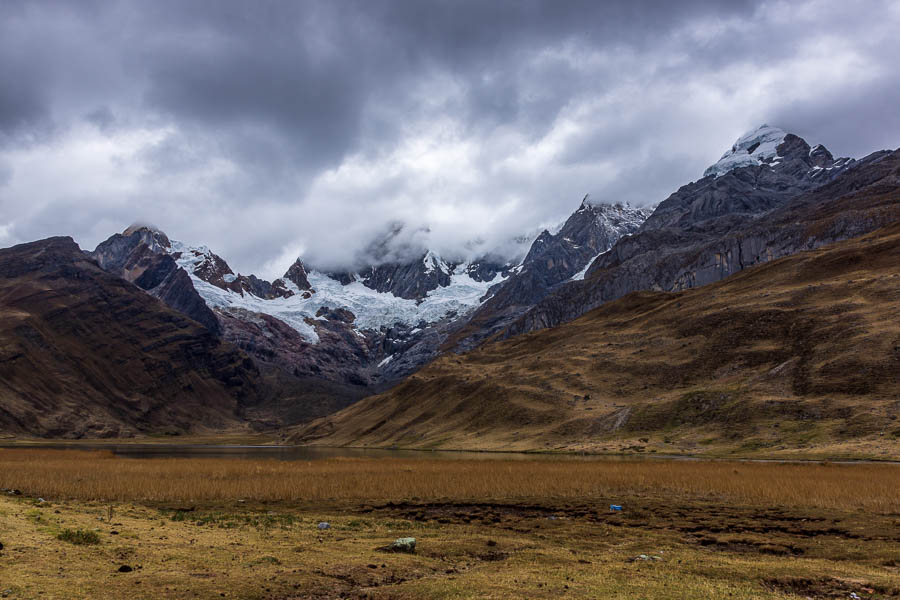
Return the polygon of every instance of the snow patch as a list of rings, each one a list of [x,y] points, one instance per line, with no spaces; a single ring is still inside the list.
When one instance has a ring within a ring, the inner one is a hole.
[[[584,280],[586,275],[587,271],[594,262],[601,256],[610,251],[608,249],[591,258],[583,269],[571,277],[569,281],[577,281]]]
[[[787,134],[781,129],[767,125],[763,125],[755,130],[747,133],[739,138],[731,149],[722,156],[719,160],[704,171],[704,177],[713,175],[717,178],[737,168],[771,162],[778,159],[776,147],[781,144]]]
[[[462,315],[478,307],[490,287],[502,281],[504,277],[499,272],[491,281],[479,282],[457,269],[450,276],[450,285],[430,291],[421,302],[398,297],[388,292],[376,292],[357,280],[346,285],[316,270],[308,272],[308,280],[314,293],[308,298],[293,282],[286,281],[284,286],[295,294],[286,298],[263,299],[249,294],[242,295],[213,285],[197,277],[193,271],[212,255],[206,247],[192,247],[174,241],[172,251],[182,253],[176,263],[190,275],[196,290],[211,308],[240,308],[253,312],[267,314],[282,320],[296,330],[311,344],[320,341],[314,325],[316,312],[322,307],[333,309],[347,309],[356,316],[353,326],[357,332],[392,327],[396,322],[413,328],[423,321],[430,324],[439,321],[453,313]],[[447,266],[436,254],[431,264],[448,272]]]
[[[438,255],[429,249],[423,258],[423,262],[426,274],[431,274],[437,269],[445,273],[449,273],[450,269],[446,262]]]

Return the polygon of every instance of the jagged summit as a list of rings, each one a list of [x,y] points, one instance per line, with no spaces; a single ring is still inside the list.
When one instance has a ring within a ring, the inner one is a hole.
[[[601,209],[609,211],[614,209],[619,211],[627,209],[636,209],[628,202],[611,202],[603,200],[599,200],[592,197],[590,193],[586,193],[582,200],[579,208],[590,208]]]
[[[510,275],[479,308],[471,320],[489,324],[478,331],[465,333],[472,336],[460,342],[460,348],[467,349],[475,346],[483,339],[501,330],[528,309],[567,281],[581,278],[594,260],[608,250],[622,237],[634,234],[651,213],[651,209],[633,207],[619,203],[613,204],[594,202],[586,194],[578,208],[554,234],[546,229],[534,240],[528,253],[520,264],[510,271]]]
[[[852,160],[848,158],[835,159],[829,150],[820,144],[811,147],[803,138],[770,125],[763,125],[745,134],[738,139],[729,151],[724,154],[717,162],[705,170],[703,178],[711,176],[718,178],[741,167],[767,165],[774,168],[794,161],[798,176],[801,172],[814,176],[818,174],[811,172],[817,170],[829,170],[846,166]]]
[[[121,235],[128,236],[136,232],[141,232],[143,231],[155,234],[161,234],[164,238],[166,235],[161,229],[154,225],[148,223],[134,222],[123,231]]]
[[[306,267],[299,257],[284,274],[283,279],[291,282],[301,290],[309,290],[311,287],[308,279],[309,273]]]
[[[120,234],[122,238],[131,239],[133,244],[144,242],[153,251],[157,253],[165,253],[171,246],[170,240],[162,230],[152,225],[139,223],[136,222],[128,227]]]
[[[704,171],[704,177],[712,175],[718,177],[736,168],[747,166],[771,163],[776,161],[779,155],[777,149],[779,145],[783,143],[788,134],[782,129],[765,124],[741,136],[729,150],[719,160]]]

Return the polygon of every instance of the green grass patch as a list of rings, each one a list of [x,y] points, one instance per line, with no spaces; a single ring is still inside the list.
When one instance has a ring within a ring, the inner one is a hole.
[[[100,543],[100,538],[98,534],[92,531],[79,529],[65,529],[57,535],[57,539],[68,542],[75,545],[95,545]]]

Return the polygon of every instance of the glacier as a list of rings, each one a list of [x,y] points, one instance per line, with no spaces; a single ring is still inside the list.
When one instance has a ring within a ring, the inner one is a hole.
[[[269,315],[282,320],[298,332],[307,342],[315,344],[320,340],[315,328],[316,314],[320,308],[349,310],[356,316],[353,326],[357,331],[378,330],[400,324],[410,327],[419,327],[422,323],[433,324],[453,314],[462,315],[478,307],[491,287],[503,281],[504,277],[499,273],[490,281],[478,282],[465,273],[469,263],[458,265],[452,272],[450,285],[431,290],[422,301],[401,298],[389,292],[378,292],[367,287],[357,280],[346,285],[316,270],[309,271],[308,278],[312,293],[299,289],[293,282],[285,281],[284,286],[294,293],[291,297],[264,299],[248,293],[242,294],[218,287],[202,279],[194,272],[198,265],[211,258],[212,254],[206,246],[193,247],[172,239],[170,252],[178,257],[176,261],[190,276],[196,290],[211,308],[226,309],[238,308]],[[432,263],[439,268],[447,268],[438,256],[429,254]]]

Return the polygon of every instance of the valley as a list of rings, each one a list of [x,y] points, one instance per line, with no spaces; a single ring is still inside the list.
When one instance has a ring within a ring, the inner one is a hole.
[[[785,456],[860,456],[894,458],[900,457],[900,379],[900,227],[895,225],[857,239],[768,263],[714,284],[679,293],[640,292],[608,304],[566,325],[489,344],[462,356],[443,356],[386,394],[369,398],[338,414],[326,417],[298,431],[292,441],[299,443],[437,448],[542,449],[599,452],[642,452]]]
[[[253,439],[272,444],[385,448],[893,460],[900,458],[900,328],[900,151],[878,151],[860,159],[834,158],[827,149],[767,124],[742,136],[699,180],[686,184],[655,207],[640,208],[583,198],[574,213],[554,227],[518,237],[501,248],[476,244],[464,255],[444,256],[420,242],[428,232],[395,222],[343,269],[312,267],[299,258],[275,281],[238,273],[208,247],[175,241],[158,229],[136,224],[85,253],[69,238],[52,238],[0,251],[0,433],[6,440],[110,438],[180,442]]]
[[[832,1],[486,0],[114,0],[0,0],[0,600],[900,600],[900,68],[900,0]]]

